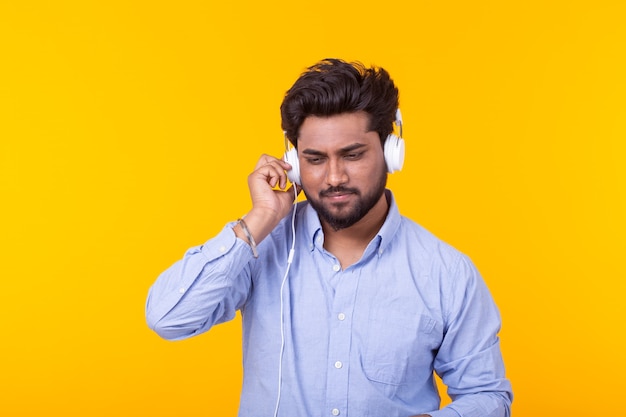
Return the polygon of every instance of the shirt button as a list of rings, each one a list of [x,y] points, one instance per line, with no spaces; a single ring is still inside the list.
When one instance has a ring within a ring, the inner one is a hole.
[[[185,292],[185,288],[180,288],[179,291],[180,294],[184,294]]]
[[[334,365],[336,369],[338,369],[342,368],[343,365],[341,361],[336,361]]]
[[[337,317],[337,318],[341,321],[345,320],[346,316],[344,313],[339,313]]]
[[[331,412],[333,416],[338,416],[340,413],[339,409],[335,408],[334,410],[333,408]]]
[[[220,246],[219,251],[223,253],[224,252],[226,251],[226,247],[224,246]]]
[[[332,269],[334,270],[332,271],[338,272],[341,268],[339,264],[335,264]]]

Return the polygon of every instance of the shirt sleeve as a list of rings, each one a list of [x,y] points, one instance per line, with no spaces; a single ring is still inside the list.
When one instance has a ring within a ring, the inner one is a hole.
[[[512,391],[510,383],[505,377],[505,371],[500,349],[498,334],[501,326],[500,314],[483,280],[475,267],[467,257],[461,256],[452,274],[453,279],[449,283],[449,288],[445,288],[443,298],[447,324],[443,341],[435,359],[435,370],[448,388],[448,393],[452,400],[451,404],[441,410],[429,412],[432,417],[509,417],[512,398]]]
[[[194,247],[188,250],[182,258],[161,274],[149,290],[146,305],[146,319],[149,327],[162,337],[169,340],[177,340],[187,338],[207,331],[214,325],[233,319],[247,298],[251,285],[250,263],[253,259],[249,245],[237,238],[232,229],[233,224],[228,224],[219,234],[201,246]]]

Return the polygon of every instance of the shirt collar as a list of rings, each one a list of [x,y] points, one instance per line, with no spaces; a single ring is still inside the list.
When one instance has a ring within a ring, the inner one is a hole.
[[[378,254],[382,253],[390,243],[400,226],[401,218],[395,199],[391,190],[384,190],[389,203],[389,208],[387,216],[384,223],[372,241],[378,241]],[[316,244],[321,248],[323,244],[323,233],[320,221],[317,213],[307,201],[306,206],[303,211],[304,217],[304,227],[310,250],[314,249]]]

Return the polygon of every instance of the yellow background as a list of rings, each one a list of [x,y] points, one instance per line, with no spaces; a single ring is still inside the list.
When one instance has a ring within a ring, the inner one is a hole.
[[[187,247],[200,244],[250,208],[245,179],[260,153],[283,153],[278,107],[285,91],[305,67],[324,57],[338,57],[386,67],[400,87],[408,152],[404,171],[389,178],[403,212],[472,257],[491,289],[503,315],[502,348],[515,395],[514,416],[626,415],[624,401],[625,260],[626,8],[623,1],[366,1],[89,1],[2,1],[0,7],[0,190],[2,199],[0,309],[0,416],[235,416],[241,379],[240,330],[237,320],[194,339],[174,343],[161,340],[145,326],[143,307],[148,288],[159,273],[182,255]]]

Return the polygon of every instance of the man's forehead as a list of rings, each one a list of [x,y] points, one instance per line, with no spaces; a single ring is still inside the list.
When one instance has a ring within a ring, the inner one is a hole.
[[[356,113],[348,113],[330,116],[308,116],[300,127],[299,142],[306,141],[325,141],[358,141],[367,140],[367,135],[373,132],[369,128],[369,118],[366,113],[362,112]]]

